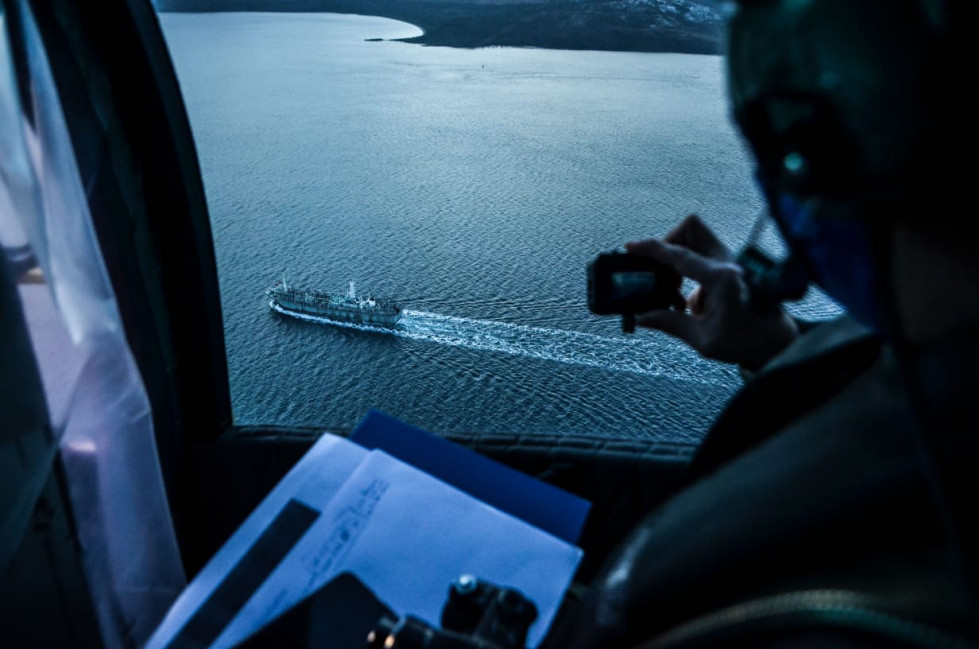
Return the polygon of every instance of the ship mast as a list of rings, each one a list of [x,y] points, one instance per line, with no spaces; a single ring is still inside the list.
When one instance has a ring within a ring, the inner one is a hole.
[[[351,299],[356,299],[355,285],[353,280],[352,279],[349,283],[348,298]]]

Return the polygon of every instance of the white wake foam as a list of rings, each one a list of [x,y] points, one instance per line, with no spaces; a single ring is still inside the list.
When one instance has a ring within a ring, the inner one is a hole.
[[[269,304],[273,310],[298,319],[351,329],[389,334],[400,337],[475,350],[500,353],[568,364],[715,385],[737,380],[737,373],[733,368],[706,361],[680,343],[660,334],[641,333],[628,337],[612,337],[557,329],[534,327],[494,321],[471,319],[426,312],[406,310],[396,329],[337,322],[326,318],[286,311],[273,302]]]

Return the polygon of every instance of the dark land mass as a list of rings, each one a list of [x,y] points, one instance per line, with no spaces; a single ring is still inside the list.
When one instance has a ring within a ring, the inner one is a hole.
[[[719,12],[704,0],[158,0],[159,11],[200,12],[233,11],[329,12],[387,17],[416,25],[425,32],[422,36],[401,40],[427,45],[473,48],[493,46],[539,47],[552,49],[593,50],[716,54],[721,52],[723,22]]]

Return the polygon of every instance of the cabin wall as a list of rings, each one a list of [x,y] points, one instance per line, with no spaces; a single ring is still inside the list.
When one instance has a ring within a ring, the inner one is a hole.
[[[82,570],[80,550],[66,503],[60,471],[56,470],[50,474],[34,509],[29,527],[0,582],[0,645],[22,649],[39,648],[95,649],[103,646],[84,574]]]

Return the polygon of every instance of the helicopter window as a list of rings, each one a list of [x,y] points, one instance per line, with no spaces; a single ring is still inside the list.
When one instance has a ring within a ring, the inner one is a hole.
[[[436,432],[570,434],[696,441],[741,381],[735,368],[704,360],[658,331],[624,335],[619,320],[590,315],[586,305],[585,267],[592,257],[630,240],[663,235],[690,211],[701,214],[734,249],[741,245],[763,203],[753,181],[749,157],[728,116],[719,51],[720,14],[711,2],[608,3],[600,25],[570,4],[546,11],[520,4],[478,5],[475,17],[433,23],[434,2],[398,2],[398,15],[222,12],[234,3],[160,0],[160,19],[179,78],[198,149],[214,235],[224,318],[235,423],[296,425],[348,430],[374,407]],[[338,314],[350,295],[375,298],[372,322]],[[623,24],[651,29],[654,20],[657,39],[627,41]],[[801,315],[824,317],[835,307],[818,298],[803,305]],[[534,34],[512,27],[517,14],[537,21]],[[386,299],[398,310],[382,313]]]

